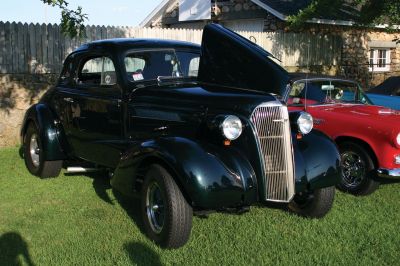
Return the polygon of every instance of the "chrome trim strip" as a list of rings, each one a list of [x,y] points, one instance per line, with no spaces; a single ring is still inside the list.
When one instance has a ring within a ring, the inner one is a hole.
[[[400,168],[392,169],[379,168],[378,170],[377,168],[377,173],[379,177],[388,178],[400,178]]]

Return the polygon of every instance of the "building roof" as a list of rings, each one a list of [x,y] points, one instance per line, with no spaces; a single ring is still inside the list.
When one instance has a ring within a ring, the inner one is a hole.
[[[251,1],[277,17],[282,20],[287,20],[287,17],[298,13],[298,11],[305,8],[312,3],[312,0],[251,0]],[[338,10],[333,14],[325,15],[327,14],[319,14],[308,22],[326,24],[353,25],[354,15],[356,10],[349,6],[350,7],[344,7]]]
[[[139,25],[140,27],[144,27],[149,26],[149,23],[156,17],[162,15],[163,12],[167,9],[169,2],[171,2],[174,0],[164,0],[145,18]]]
[[[255,4],[259,6],[263,9],[280,19],[286,22],[288,16],[297,14],[299,10],[303,9],[309,5],[313,0],[250,0]],[[307,22],[322,24],[347,25],[348,26],[354,25],[353,18],[354,11],[350,7],[346,9],[348,10],[342,9],[339,10],[334,14],[327,16],[323,13]],[[151,22],[157,18],[161,17],[163,13],[175,0],[163,0],[139,25],[142,27],[150,26]]]

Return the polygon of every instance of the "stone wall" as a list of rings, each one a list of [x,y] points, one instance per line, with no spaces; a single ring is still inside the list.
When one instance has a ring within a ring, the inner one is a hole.
[[[384,80],[391,76],[400,76],[400,45],[397,45],[397,48],[391,48],[390,51],[390,59],[391,57],[390,71],[386,72],[377,72],[371,73],[371,83],[375,85],[382,83]],[[395,37],[399,37],[399,34],[392,34],[381,30],[379,31],[369,32],[368,35],[368,41],[375,41],[375,40],[391,42]]]
[[[339,69],[338,74],[345,77],[359,81],[365,88],[369,88],[378,85],[390,76],[400,76],[400,45],[397,45],[397,48],[391,48],[391,52],[390,71],[384,72],[371,72],[368,67],[369,61],[369,52],[371,48],[368,42],[375,41],[392,42],[395,38],[399,36],[399,33],[389,33],[382,29],[374,28],[365,28],[335,25],[315,24],[308,24],[303,28],[298,30],[301,32],[308,32],[315,35],[322,34],[329,34],[339,36],[343,39],[342,56],[341,61],[337,67]],[[270,14],[265,21],[265,26],[264,31],[290,31],[286,24]],[[320,66],[324,69],[330,69],[335,66]],[[329,74],[329,72],[321,72],[325,74]],[[314,72],[311,68],[309,71]]]
[[[368,58],[369,58],[368,54],[367,39],[368,41],[367,32],[360,30],[347,30],[342,32],[343,41],[342,58],[342,63],[341,61],[343,75],[349,78],[355,79],[362,83],[364,87],[368,86],[369,81]]]
[[[0,147],[19,145],[20,141],[19,136],[20,127],[26,110],[33,104],[37,102],[40,97],[50,86],[56,82],[58,75],[54,74],[0,74]]]
[[[283,31],[287,30],[287,26],[285,22],[279,19],[271,14],[268,14],[264,21],[264,31],[267,32]]]
[[[371,47],[369,47],[369,42],[373,41],[392,42],[398,35],[398,33],[388,33],[382,29],[368,28],[370,29],[345,26],[338,27],[334,27],[325,26],[325,28],[334,34],[340,34],[343,40],[342,55],[342,62],[340,62],[341,74],[347,77],[358,81],[367,89],[375,86],[379,84],[389,77],[391,76],[400,75],[400,46],[390,49],[390,70],[383,72],[371,72],[369,69],[369,56]],[[340,30],[333,30],[334,28],[338,28]]]

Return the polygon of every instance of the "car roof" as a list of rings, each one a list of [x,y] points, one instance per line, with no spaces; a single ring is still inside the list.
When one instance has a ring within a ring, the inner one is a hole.
[[[291,79],[293,82],[301,80],[314,80],[314,81],[319,80],[323,80],[342,81],[354,83],[358,83],[354,80],[348,79],[343,77],[333,76],[320,74],[306,73],[289,73],[289,75]]]
[[[101,48],[108,48],[112,47],[121,49],[126,50],[124,49],[147,48],[170,48],[193,49],[200,49],[200,45],[188,42],[171,40],[155,39],[130,38],[129,38],[116,38],[112,39],[99,40],[88,43],[82,45],[73,52],[89,50]]]

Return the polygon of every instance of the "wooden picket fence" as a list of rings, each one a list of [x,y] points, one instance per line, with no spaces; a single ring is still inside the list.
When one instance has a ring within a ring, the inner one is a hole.
[[[51,24],[28,24],[4,22],[0,22],[0,73],[59,73],[63,61],[67,55],[81,45],[94,40],[114,38],[154,38],[178,40],[201,43],[202,30],[176,29],[142,28],[134,27],[86,26],[86,37],[82,39],[73,39],[63,36],[59,25]],[[255,32],[237,32],[270,52],[280,60],[280,64],[284,66],[312,66],[325,65],[330,66],[340,64],[342,42],[341,37],[325,35],[314,35],[302,33],[277,33]]]

